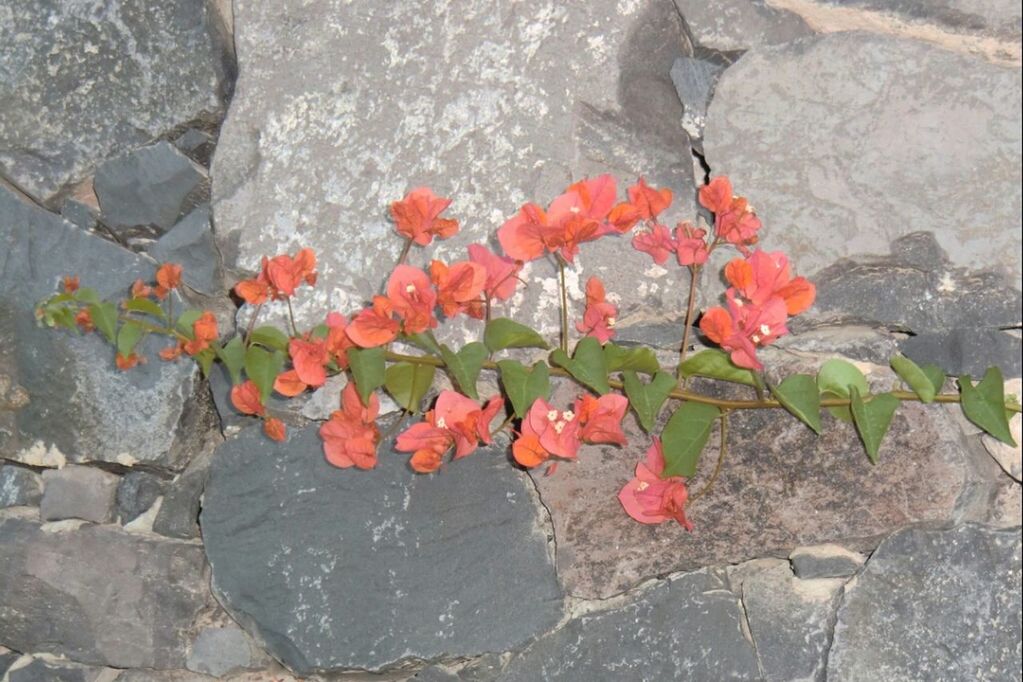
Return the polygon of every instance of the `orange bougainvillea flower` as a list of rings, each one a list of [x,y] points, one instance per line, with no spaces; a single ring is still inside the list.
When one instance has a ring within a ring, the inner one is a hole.
[[[234,288],[235,293],[247,303],[251,305],[260,305],[265,303],[270,299],[271,293],[269,284],[264,280],[257,277],[239,282]]]
[[[744,197],[733,196],[732,186],[727,177],[720,176],[713,179],[699,190],[699,202],[706,208],[715,214],[715,233],[717,237],[737,246],[745,253],[745,247],[756,242],[761,222]]]
[[[64,276],[62,282],[64,293],[73,294],[80,288],[80,280],[78,276]]]
[[[394,340],[397,336],[399,329],[399,323],[393,319],[393,304],[386,296],[375,296],[371,307],[365,309],[356,316],[346,328],[347,336],[358,346],[364,348],[378,347]]]
[[[498,230],[498,239],[505,254],[514,259],[522,261],[530,261],[540,257],[548,250],[553,251],[563,244],[563,230],[549,222],[546,212],[538,204],[528,203],[522,206],[517,214],[505,222]]]
[[[247,380],[240,384],[233,386],[230,393],[230,399],[232,404],[236,410],[243,414],[260,416],[265,413],[265,409],[262,403],[260,390],[252,380]]]
[[[629,201],[638,211],[640,218],[647,220],[653,220],[671,205],[672,199],[672,191],[667,188],[656,189],[647,185],[643,177],[640,177],[635,185],[628,188]]]
[[[575,459],[582,442],[593,443],[614,443],[622,445],[628,441],[620,425],[628,408],[628,401],[624,396],[610,394],[597,398],[587,395],[576,400],[572,410],[558,411],[543,399],[536,400],[523,420],[521,434],[513,444],[513,455],[518,463],[527,468],[536,466],[554,456],[569,459]]]
[[[159,288],[163,290],[164,294],[176,289],[181,285],[183,268],[180,264],[165,263],[159,267],[156,273],[156,281]]]
[[[434,237],[442,239],[453,236],[458,230],[458,221],[439,217],[451,203],[451,199],[437,197],[429,188],[421,187],[412,190],[401,200],[391,204],[391,214],[398,233],[422,246],[428,245]]]
[[[308,388],[308,384],[302,381],[297,371],[293,369],[278,374],[274,381],[273,388],[278,393],[287,397],[294,397],[301,394]]]
[[[293,296],[297,288],[303,283],[313,286],[317,280],[315,252],[308,248],[303,248],[293,257],[286,254],[276,256],[271,259],[263,257],[261,270],[257,277],[241,281],[234,288],[235,293],[247,303],[253,305],[260,305],[270,300],[279,300]]]
[[[611,174],[604,174],[596,178],[586,179],[570,185],[560,199],[573,193],[578,197],[577,201],[572,200],[572,207],[578,207],[578,211],[569,209],[585,218],[600,222],[605,220],[614,206],[617,197],[616,180]],[[551,205],[551,212],[557,212],[556,206],[558,198]]]
[[[165,361],[172,361],[178,358],[182,353],[182,344],[166,347],[160,350],[158,354],[161,359]]]
[[[690,222],[678,223],[675,229],[675,238],[676,254],[679,264],[683,266],[702,265],[707,262],[709,255],[708,246],[706,242],[706,230],[694,227]]]
[[[184,343],[182,348],[185,353],[191,356],[195,355],[210,347],[211,342],[215,341],[218,337],[218,330],[216,318],[210,311],[204,311],[200,316],[193,324],[193,339]]]
[[[469,257],[472,262],[481,265],[486,273],[486,281],[484,287],[484,295],[489,299],[506,300],[514,294],[518,281],[517,276],[523,266],[522,262],[495,254],[486,247],[478,244],[473,244],[468,246]]]
[[[286,428],[284,423],[278,418],[267,418],[263,423],[264,433],[271,439],[277,442],[283,442],[286,438]]]
[[[550,455],[571,459],[576,458],[581,442],[579,431],[579,422],[576,415],[572,410],[560,411],[555,409],[543,399],[536,399],[522,422],[522,435],[535,437],[540,446]]]
[[[608,223],[614,230],[620,234],[627,232],[633,228],[642,218],[640,209],[628,202],[622,202],[613,207],[607,218]]]
[[[380,440],[380,432],[374,421],[379,413],[379,400],[375,394],[370,394],[368,406],[364,406],[359,397],[354,383],[349,383],[341,393],[341,409],[333,412],[329,420],[321,426],[319,433],[323,441],[325,457],[331,465],[341,468],[349,468],[353,466],[360,469],[370,469],[376,466],[377,458],[377,446]]]
[[[503,405],[503,399],[499,397],[492,398],[482,408],[474,401],[454,391],[444,390],[438,396],[434,409],[427,412],[423,421],[415,424],[398,436],[394,449],[414,453],[410,461],[411,468],[420,473],[429,473],[435,471],[441,466],[444,454],[453,447],[455,460],[475,452],[479,442],[491,443],[490,424]]]
[[[576,401],[575,407],[581,427],[580,437],[586,443],[611,443],[621,445],[627,444],[627,438],[622,429],[622,423],[629,404],[628,399],[624,396],[616,394],[608,394],[595,398],[587,393]]]
[[[314,387],[322,386],[326,380],[325,366],[330,362],[330,356],[326,348],[325,339],[310,339],[293,339],[289,341],[288,349],[292,364],[300,380],[309,386]]]
[[[433,313],[437,300],[437,292],[432,288],[430,277],[420,269],[400,263],[394,270],[388,280],[386,291],[394,310],[402,320],[405,334],[417,334],[436,327],[438,322]]]
[[[655,437],[651,446],[646,453],[645,460],[637,464],[635,475],[620,491],[618,497],[625,510],[633,519],[646,524],[657,524],[674,519],[688,531],[692,531],[694,525],[686,518],[685,509],[688,498],[688,491],[684,478],[679,476],[661,478],[665,463],[661,441]]]
[[[126,356],[120,353],[117,353],[115,359],[115,363],[118,369],[123,370],[127,370],[133,368],[144,361],[142,357],[135,353],[132,353]]]
[[[673,239],[669,230],[665,225],[655,224],[647,231],[637,233],[633,238],[632,243],[633,249],[649,254],[657,265],[663,265],[671,254],[677,251],[677,242]]]
[[[792,278],[787,257],[781,252],[766,252],[759,249],[745,259],[737,258],[729,262],[725,268],[725,277],[734,289],[737,299],[741,302],[761,306],[772,297],[777,296],[785,301],[787,313],[791,316],[801,313],[811,306],[815,298],[815,286],[803,277]]]
[[[348,368],[347,350],[355,346],[347,333],[348,324],[346,318],[339,313],[331,312],[326,316],[326,323],[328,331],[325,341],[326,350],[337,364],[340,369]]]
[[[599,278],[594,276],[589,278],[586,285],[586,307],[582,321],[576,323],[576,327],[579,332],[597,339],[602,345],[614,336],[617,313],[617,308],[606,300],[604,287]]]
[[[698,195],[700,204],[710,211],[715,214],[721,213],[725,211],[731,206],[733,195],[732,185],[729,179],[724,176],[719,176],[714,178],[707,184],[701,187]]]
[[[533,468],[548,460],[551,455],[542,446],[537,436],[524,434],[519,437],[513,442],[512,451],[514,459],[522,466],[526,468]]]
[[[460,261],[449,266],[438,260],[432,260],[430,266],[430,277],[437,289],[437,300],[445,316],[450,318],[467,309],[470,303],[479,301],[487,281],[487,273],[484,267],[472,261]]]
[[[91,314],[88,308],[81,308],[76,314],[74,319],[76,324],[83,332],[87,333],[93,331],[95,327]]]
[[[133,299],[142,298],[146,298],[154,294],[152,287],[146,284],[140,279],[136,279],[131,288],[131,296]]]

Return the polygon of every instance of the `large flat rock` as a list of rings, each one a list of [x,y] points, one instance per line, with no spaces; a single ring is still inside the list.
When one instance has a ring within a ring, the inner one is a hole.
[[[214,456],[201,519],[206,551],[213,569],[212,586],[231,615],[265,644],[268,651],[298,674],[354,668],[376,670],[418,660],[466,657],[516,648],[554,626],[561,616],[562,600],[539,511],[528,479],[508,464],[505,447],[485,448],[431,476],[415,475],[407,466],[407,456],[382,446],[378,468],[368,472],[336,469],[325,462],[316,426],[292,431],[286,443],[274,444],[253,427],[221,446]]]
[[[38,465],[56,466],[68,461],[144,462],[170,468],[181,468],[209,429],[208,399],[197,397],[200,370],[191,362],[165,363],[158,360],[155,353],[164,343],[154,338],[142,344],[151,361],[126,373],[115,369],[113,347],[95,334],[83,335],[37,326],[33,311],[37,303],[56,292],[63,275],[80,275],[82,285],[95,288],[103,298],[123,298],[135,277],[151,281],[155,268],[149,261],[112,243],[82,231],[53,214],[23,202],[0,187],[0,317],[0,373],[27,392],[28,403],[18,409],[0,411],[0,456]]]
[[[848,586],[838,617],[828,665],[828,680],[987,679],[1019,679],[1021,667],[1021,567],[1023,546],[1019,527],[1002,531],[967,525],[946,530],[910,529],[895,534],[879,546],[856,581]]]
[[[632,476],[650,441],[628,416],[626,423],[629,446],[584,446],[576,463],[562,462],[551,477],[539,468],[531,472],[545,506],[550,510],[555,530],[559,575],[569,593],[586,598],[603,598],[625,591],[649,578],[667,573],[769,556],[786,557],[795,546],[837,542],[854,549],[869,549],[884,535],[911,522],[949,519],[972,474],[963,437],[956,422],[941,408],[906,402],[898,411],[880,451],[880,464],[871,467],[853,427],[824,413],[824,432],[820,437],[786,413],[763,410],[736,412],[730,419],[728,455],[714,489],[691,507],[688,515],[696,529],[689,534],[676,524],[640,525],[625,514],[616,495]],[[717,460],[718,436],[714,433],[702,457],[694,491],[704,486]]]
[[[211,602],[202,548],[196,544],[145,538],[125,532],[118,527],[86,525],[73,530],[55,531],[25,518],[0,518],[0,641],[16,650],[61,655],[77,662],[115,667],[184,668],[193,619]]]
[[[379,290],[402,246],[387,218],[387,206],[412,187],[426,185],[455,200],[447,214],[462,220],[462,233],[426,255],[415,249],[410,262],[423,266],[432,256],[463,260],[467,243],[485,240],[526,201],[548,202],[574,179],[612,171],[631,184],[641,172],[651,184],[672,186],[690,218],[694,192],[692,159],[686,135],[677,124],[683,113],[669,75],[673,61],[690,48],[671,0],[573,0],[569,2],[455,0],[432,12],[415,3],[289,1],[272,4],[239,0],[234,13],[240,76],[213,165],[213,209],[217,234],[227,263],[257,269],[261,257],[308,245],[322,258],[319,291],[299,297],[297,313],[301,320],[319,323],[328,306],[350,312]],[[609,292],[622,295],[624,312],[655,301],[678,311],[685,303],[675,284],[636,290],[635,275],[651,267],[648,256],[633,251],[625,240],[610,238],[582,251],[587,266],[603,266]],[[558,301],[554,264],[542,261],[525,274],[531,287],[512,302],[511,312],[554,326]],[[581,300],[583,281],[573,274],[572,291]]]
[[[704,136],[704,149],[713,172],[727,174],[750,199],[764,222],[763,244],[787,252],[802,274],[811,274],[839,258],[862,253],[883,253],[894,238],[918,231],[933,231],[954,265],[976,269],[996,267],[1011,277],[1010,285],[1018,289],[1021,273],[1019,216],[1021,209],[1021,76],[1019,68],[1003,67],[915,41],[855,32],[805,39],[771,49],[751,51],[726,71],[717,85]]]
[[[179,124],[221,112],[223,89],[228,86],[224,65],[225,56],[211,3],[200,0],[172,0],[156,3],[138,3],[127,0],[93,3],[42,0],[6,3],[0,8],[0,44],[5,45],[0,62],[0,173],[41,202],[88,174],[96,164],[114,154],[145,143]]]

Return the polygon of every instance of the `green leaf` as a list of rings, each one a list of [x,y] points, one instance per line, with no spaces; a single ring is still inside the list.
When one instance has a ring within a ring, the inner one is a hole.
[[[385,356],[383,347],[359,349],[351,348],[348,352],[349,366],[352,372],[357,391],[363,404],[368,404],[370,395],[385,382]]]
[[[193,325],[203,313],[199,310],[186,310],[179,316],[176,322],[177,329],[192,339],[194,332]]]
[[[117,352],[121,355],[127,357],[131,354],[143,335],[143,328],[134,322],[126,321],[121,326],[117,334]]]
[[[715,421],[721,414],[718,407],[711,405],[687,401],[669,419],[661,436],[666,466],[661,475],[663,479],[672,476],[692,477],[696,472],[699,458],[708,439]]]
[[[401,339],[407,342],[431,353],[438,356],[442,353],[440,347],[437,343],[429,334],[423,333],[408,335],[402,335]]]
[[[1016,445],[1011,433],[1005,406],[1004,381],[999,368],[992,367],[987,370],[983,379],[975,387],[968,375],[959,378],[961,394],[961,407],[967,419],[993,437],[1011,446]]]
[[[147,314],[162,320],[166,320],[166,314],[162,307],[153,300],[146,298],[135,298],[124,301],[122,305],[125,310]]]
[[[861,395],[869,394],[869,388],[863,374],[857,367],[846,361],[837,359],[832,359],[824,363],[818,372],[817,383],[823,398],[829,398],[850,399],[850,387],[855,387]],[[847,422],[853,422],[852,413],[848,407],[829,407],[828,409],[835,417]]]
[[[625,393],[631,406],[636,413],[641,426],[648,433],[652,430],[661,408],[671,392],[677,386],[677,381],[669,372],[660,371],[655,373],[649,384],[643,384],[634,371],[627,370],[623,372]]]
[[[611,392],[608,382],[608,370],[605,357],[599,341],[592,337],[585,337],[577,343],[573,357],[569,358],[560,348],[551,353],[550,358],[552,363],[565,369],[582,384],[592,389],[601,395]]]
[[[315,326],[311,329],[309,333],[312,338],[319,339],[325,339],[329,334],[330,328],[327,324],[322,323]]]
[[[217,349],[212,346],[206,348],[194,356],[195,359],[199,364],[204,378],[208,377],[213,363],[217,356]]]
[[[245,364],[246,349],[245,345],[240,336],[236,336],[221,348],[217,349],[217,356],[221,359],[228,371],[233,385],[241,383],[241,374]]]
[[[78,330],[74,312],[69,307],[63,306],[49,309],[49,323],[51,326],[55,324],[76,332]]]
[[[813,376],[802,374],[795,374],[787,377],[779,385],[771,387],[771,392],[784,408],[811,428],[816,433],[821,434],[822,428],[820,410],[820,392],[816,381]]]
[[[885,393],[863,399],[858,388],[853,384],[849,388],[851,403],[851,411],[856,428],[863,442],[868,456],[873,464],[877,464],[879,447],[890,426],[894,414],[900,403],[898,399],[889,393]]]
[[[258,346],[253,345],[246,350],[244,360],[244,367],[246,375],[253,381],[260,390],[261,402],[265,405],[273,389],[274,381],[283,368],[285,361],[285,356],[283,352],[277,351],[272,352]]]
[[[694,376],[699,376],[752,386],[756,387],[756,381],[753,371],[736,366],[731,360],[728,354],[718,349],[708,349],[700,352],[687,359],[680,367],[683,378]]]
[[[623,348],[611,342],[604,344],[604,354],[609,372],[629,370],[640,372],[652,375],[660,370],[659,363],[653,351],[647,347]]]
[[[505,392],[511,402],[516,416],[520,418],[524,417],[532,405],[538,398],[547,399],[551,389],[548,366],[541,361],[533,365],[532,369],[528,369],[519,362],[512,360],[502,360],[497,363]]]
[[[257,344],[270,349],[285,351],[288,348],[289,338],[283,331],[275,327],[267,325],[258,327],[253,330],[249,339],[249,344]]]
[[[391,365],[385,370],[384,386],[399,405],[410,413],[418,411],[420,402],[432,384],[436,368],[432,365],[404,362]]]
[[[518,348],[533,347],[545,349],[549,347],[543,338],[534,330],[526,326],[506,318],[497,318],[487,323],[484,334],[484,343],[492,353],[507,348]]]
[[[117,325],[118,313],[115,304],[108,302],[102,302],[95,304],[89,305],[88,309],[94,325],[110,343],[114,343],[117,335]]]
[[[480,342],[471,342],[455,353],[446,345],[440,345],[441,356],[445,363],[448,372],[463,394],[475,400],[479,400],[476,385],[478,377],[488,353],[487,348]]]
[[[891,366],[900,378],[915,392],[922,402],[927,403],[933,402],[936,392],[935,387],[929,376],[915,362],[903,355],[897,354],[890,361]]]
[[[87,287],[81,287],[74,295],[75,300],[88,304],[95,304],[101,301],[99,294],[95,289]]]
[[[946,378],[945,372],[939,366],[932,364],[926,364],[921,367],[921,370],[927,377],[934,389],[935,395],[936,395],[942,391]]]

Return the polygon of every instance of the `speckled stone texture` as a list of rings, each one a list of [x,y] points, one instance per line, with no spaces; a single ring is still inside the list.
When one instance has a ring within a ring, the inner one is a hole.
[[[837,681],[879,679],[889,680],[928,679],[997,680],[1019,679],[1021,666],[1021,565],[1023,561],[1020,527],[999,531],[968,525],[948,530],[906,529],[882,542],[856,581],[849,585],[838,615],[834,641],[828,663],[828,679]]]
[[[206,397],[198,391],[199,370],[193,363],[160,363],[155,354],[166,342],[152,337],[140,346],[151,360],[127,373],[115,369],[113,349],[104,339],[36,326],[33,310],[40,301],[57,292],[63,275],[79,275],[83,286],[95,288],[103,298],[117,299],[126,296],[131,283],[136,277],[151,281],[156,267],[142,257],[80,229],[0,188],[0,369],[0,373],[26,389],[29,401],[21,409],[0,411],[0,456],[42,466],[60,466],[66,461],[145,462],[171,469],[181,468],[212,426]]]
[[[374,0],[265,3],[241,0],[234,5],[240,77],[212,167],[214,223],[227,263],[256,269],[262,256],[309,245],[321,256],[320,285],[297,300],[298,318],[316,323],[325,309],[355,310],[377,290],[403,246],[387,218],[387,206],[414,186],[429,185],[440,195],[454,198],[449,214],[462,220],[462,233],[426,254],[414,249],[410,262],[421,267],[431,258],[463,259],[467,243],[486,239],[527,200],[547,203],[573,180],[609,171],[631,184],[641,172],[651,184],[671,186],[679,195],[680,215],[693,218],[693,162],[685,134],[677,124],[683,112],[669,74],[672,63],[690,49],[671,0],[526,0],[453,0],[439,4],[381,3]],[[675,284],[655,283],[637,291],[635,274],[651,268],[648,256],[633,251],[623,239],[607,238],[582,250],[588,274],[603,274],[610,294],[622,297],[622,317],[647,305],[678,311],[685,303]],[[523,274],[531,285],[502,310],[555,330],[558,296],[553,263],[538,260]],[[584,282],[574,269],[569,282],[574,297],[581,300]]]
[[[250,428],[215,452],[201,519],[204,543],[213,571],[212,586],[229,612],[267,646],[267,650],[298,674],[345,669],[377,670],[412,661],[464,657],[513,649],[554,626],[561,616],[562,597],[549,556],[545,530],[527,478],[508,465],[505,448],[485,448],[429,477],[414,474],[407,466],[407,456],[382,447],[378,467],[373,471],[341,470],[328,465],[322,455],[317,426],[292,431],[287,442],[277,445],[265,438],[259,428]]]
[[[82,179],[98,163],[116,153],[140,145],[178,125],[206,115],[214,116],[221,111],[223,90],[227,85],[224,48],[220,45],[209,4],[203,0],[169,0],[153,3],[113,0],[99,3],[37,0],[30,2],[6,2],[0,6],[0,75],[0,173],[40,202],[49,199],[69,183]]]
[[[761,238],[768,249],[785,251],[803,274],[810,274],[846,255],[883,252],[892,239],[919,230],[933,231],[955,265],[979,268],[999,267],[1019,288],[1021,233],[1021,71],[1017,68],[999,66],[915,41],[854,32],[800,40],[774,49],[751,51],[725,72],[717,86],[704,136],[704,149],[713,172],[730,175],[738,190],[747,194],[766,226]]]

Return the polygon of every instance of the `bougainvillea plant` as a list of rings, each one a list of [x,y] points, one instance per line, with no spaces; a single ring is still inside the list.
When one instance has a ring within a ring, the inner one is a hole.
[[[293,297],[316,284],[316,256],[310,249],[263,259],[259,274],[234,286],[236,296],[254,308],[246,330],[222,339],[212,312],[191,309],[175,314],[173,291],[182,286],[182,267],[169,263],[159,266],[152,284],[136,280],[123,302],[107,302],[73,276],[65,277],[60,292],[39,305],[36,316],[43,324],[99,334],[115,346],[114,364],[125,372],[143,361],[138,344],[150,334],[169,339],[159,356],[165,362],[191,357],[207,375],[215,362],[222,362],[232,379],[231,401],[238,411],[261,419],[268,438],[285,441],[286,425],[266,407],[272,393],[291,398],[324,385],[330,375],[348,374],[339,407],[319,429],[327,462],[341,469],[375,467],[381,442],[379,390],[386,391],[405,413],[418,419],[395,437],[394,450],[410,454],[409,467],[427,475],[491,442],[497,432],[510,428],[513,460],[526,469],[576,459],[583,443],[611,443],[643,455],[618,497],[626,513],[649,525],[674,520],[691,531],[686,507],[712,486],[726,454],[729,419],[747,409],[775,409],[789,413],[820,434],[823,408],[854,425],[873,463],[900,402],[959,403],[967,419],[995,438],[1014,445],[1007,419],[1021,407],[1004,395],[1002,373],[992,367],[976,385],[968,376],[957,377],[958,392],[943,393],[947,378],[940,368],[896,355],[890,364],[903,385],[875,394],[856,365],[837,359],[826,361],[815,375],[793,374],[774,384],[766,379],[757,351],[788,333],[787,320],[812,306],[816,289],[804,277],[793,277],[786,255],[759,248],[760,220],[744,197],[736,196],[727,177],[716,177],[699,190],[699,202],[714,218],[705,228],[686,221],[669,230],[658,218],[673,203],[671,190],[651,187],[642,178],[619,200],[615,179],[607,175],[573,184],[545,208],[528,202],[496,231],[503,255],[478,244],[469,245],[464,261],[431,260],[425,270],[406,263],[411,250],[455,235],[459,222],[442,216],[452,202],[420,187],[389,207],[396,231],[406,241],[383,292],[358,311],[326,313],[323,324],[301,331],[290,314]],[[564,273],[587,242],[631,234],[631,245],[663,266],[673,259],[689,276],[689,292],[676,367],[665,370],[651,348],[614,344],[617,310],[596,276],[585,282],[585,302],[570,301]],[[524,262],[551,258],[560,274],[560,340],[553,348],[538,331],[498,313],[520,285]],[[725,268],[725,305],[698,312],[695,303],[700,274],[711,253],[722,248],[736,252]],[[440,342],[434,332],[441,322],[465,316],[480,320],[481,338],[456,348]],[[714,428],[720,430],[719,458],[702,490],[690,496],[688,485]],[[747,386],[750,399],[725,399],[691,390],[692,376]],[[289,329],[256,325],[261,309],[270,301],[283,301],[289,312]],[[580,389],[572,404],[551,404],[551,376],[573,379]],[[649,438],[646,443],[629,442],[621,424],[630,408]],[[483,371],[497,372],[503,395],[479,396],[477,379]],[[439,369],[451,382],[428,406],[423,404]],[[716,347],[689,354],[694,326]],[[530,365],[519,361],[530,348],[545,355]]]

